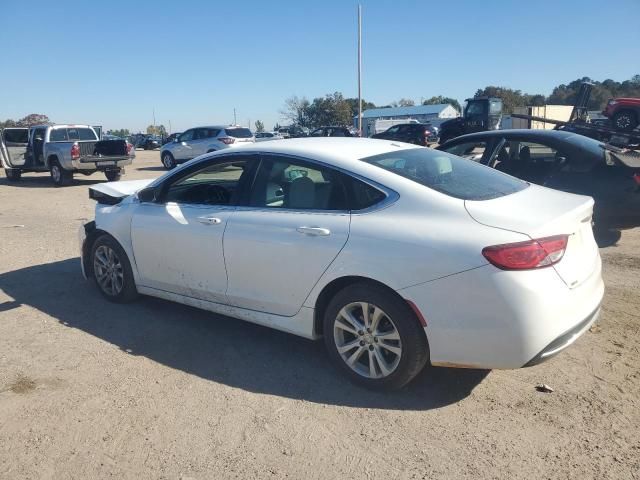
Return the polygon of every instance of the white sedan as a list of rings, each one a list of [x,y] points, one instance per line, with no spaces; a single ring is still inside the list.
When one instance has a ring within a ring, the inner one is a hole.
[[[95,220],[81,228],[82,265],[85,276],[94,278],[102,294],[109,300],[126,303],[141,294],[163,298],[314,339],[323,337],[331,360],[353,380],[373,388],[401,388],[427,365],[489,369],[522,367],[540,363],[568,346],[597,320],[604,291],[599,253],[591,229],[593,199],[536,186],[475,163],[443,152],[389,141],[353,138],[310,138],[250,145],[201,156],[152,181],[113,182],[90,187],[90,196],[97,201]]]

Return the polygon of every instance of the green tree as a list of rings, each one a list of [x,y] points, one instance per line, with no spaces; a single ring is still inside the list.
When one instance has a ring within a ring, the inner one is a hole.
[[[397,101],[392,102],[391,105],[393,107],[402,107],[415,106],[415,101],[411,99],[403,98],[402,98]]]
[[[255,131],[258,132],[264,132],[265,130],[263,122],[259,120],[256,120],[255,123]]]
[[[428,99],[423,101],[422,105],[431,105],[448,104],[452,106],[459,112],[462,110],[460,105],[457,100],[450,97],[446,97],[441,95],[437,96],[434,96]]]
[[[123,138],[130,136],[130,131],[127,129],[117,129],[113,130],[110,130],[107,132],[108,134]]]
[[[310,126],[318,127],[325,125],[341,125],[343,126],[352,124],[352,109],[350,103],[346,101],[341,92],[335,92],[332,94],[328,94],[323,97],[315,98],[308,108],[307,111],[308,122]]]
[[[150,135],[155,135],[163,137],[167,136],[167,132],[165,127],[164,126],[164,125],[155,126],[153,125],[149,125],[146,130],[146,133]]]
[[[48,116],[43,114],[30,114],[17,121],[17,126],[24,127],[35,125],[47,125],[52,123]]]
[[[349,105],[351,110],[351,114],[352,118],[358,115],[358,98],[346,98],[345,100]],[[377,108],[375,104],[371,102],[367,102],[364,98],[362,101],[362,111],[369,109]]]

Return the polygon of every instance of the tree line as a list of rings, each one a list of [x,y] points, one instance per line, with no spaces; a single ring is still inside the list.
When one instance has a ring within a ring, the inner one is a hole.
[[[474,96],[494,96],[502,98],[504,113],[512,113],[516,107],[537,106],[548,104],[565,105],[573,105],[581,84],[586,81],[594,84],[588,106],[588,110],[602,110],[609,98],[630,97],[640,98],[640,75],[635,75],[630,79],[620,82],[610,79],[600,82],[587,77],[577,79],[569,83],[556,86],[550,95],[522,93],[522,91],[500,86],[487,86],[476,91]],[[358,98],[345,98],[341,92],[336,92],[315,98],[311,101],[304,97],[293,96],[286,99],[280,113],[283,119],[292,124],[310,128],[326,125],[352,125],[354,116],[358,115]],[[0,122],[0,128],[23,127],[39,124],[48,124],[52,123],[48,116],[41,114],[30,114],[18,120],[9,119]],[[438,95],[422,101],[422,105],[439,104],[449,104],[461,112],[461,106],[457,100],[446,96]],[[412,106],[416,104],[413,99],[401,98],[388,105],[377,106],[371,102],[363,100],[363,110],[395,106]],[[167,132],[163,125],[155,126],[151,125],[146,129],[147,133],[164,136]],[[110,130],[114,134],[128,133],[128,129]],[[264,129],[264,124],[256,121],[256,130],[260,131]]]

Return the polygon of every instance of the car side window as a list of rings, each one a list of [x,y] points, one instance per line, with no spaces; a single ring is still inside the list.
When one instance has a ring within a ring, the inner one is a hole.
[[[400,128],[399,126],[391,126],[387,131],[387,133],[399,133],[397,132],[401,129]]]
[[[256,207],[264,207],[276,209],[338,211],[349,210],[347,194],[345,188],[343,174],[333,169],[306,162],[279,156],[263,157],[257,176],[250,194],[250,205]]]
[[[220,161],[191,173],[178,179],[168,186],[162,199],[163,202],[172,202],[184,204],[213,205],[230,205],[235,203],[239,185],[243,176],[249,171],[249,160],[245,159],[227,161]]]
[[[192,129],[193,130],[188,130],[179,137],[179,141],[182,142],[190,141],[193,140],[194,134],[194,130]]]
[[[515,140],[510,140],[503,145],[494,161],[492,166],[496,169],[525,180],[535,183],[543,184],[548,175],[563,167],[566,161],[566,157],[556,149],[547,145],[541,143]]]
[[[479,162],[484,156],[487,146],[487,141],[471,141],[473,142],[468,142],[456,144],[443,149],[445,152],[456,155],[463,158]]]

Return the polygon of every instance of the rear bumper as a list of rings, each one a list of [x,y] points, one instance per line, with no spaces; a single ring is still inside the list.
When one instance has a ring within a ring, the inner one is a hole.
[[[601,262],[598,256],[591,275],[575,288],[569,288],[552,268],[548,268],[523,272],[499,270],[489,265],[420,285],[399,290],[399,294],[416,305],[426,320],[425,332],[429,343],[431,363],[435,365],[489,369],[512,369],[530,365],[535,360],[545,359],[569,346],[595,321],[604,293],[604,286],[601,275]]]
[[[555,339],[525,365],[523,367],[530,367],[541,363],[551,358],[559,353],[569,346],[596,322],[600,314],[600,305],[598,308],[577,325],[572,328]]]
[[[134,156],[123,156],[121,157],[81,157],[80,159],[71,161],[75,170],[105,170],[124,167],[132,164]]]

